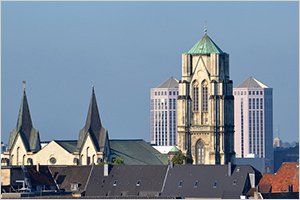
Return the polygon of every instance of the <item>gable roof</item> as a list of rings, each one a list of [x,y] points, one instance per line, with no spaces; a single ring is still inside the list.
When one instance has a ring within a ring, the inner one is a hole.
[[[160,165],[167,164],[167,156],[164,155],[159,152],[155,149],[148,143],[143,140],[110,140],[110,146],[112,155],[116,157],[119,156],[123,158],[124,160],[124,164],[127,165]]]
[[[165,81],[159,84],[156,88],[178,88],[178,80],[172,76],[173,77],[171,77]]]
[[[66,191],[71,191],[71,183],[78,183],[79,185],[79,191],[81,192],[85,191],[88,180],[89,179],[92,168],[95,165],[79,166],[60,166],[50,165],[52,166],[48,166],[51,173],[54,179],[59,187],[59,189],[62,189]]]
[[[165,185],[162,192],[162,197],[171,198],[179,197],[184,198],[227,198],[236,199],[240,198],[240,195],[245,195],[249,189],[250,185],[248,175],[250,173],[261,174],[250,166],[232,166],[233,168],[231,176],[228,175],[228,165],[176,165],[170,169],[167,176]]]
[[[159,196],[164,180],[164,179],[168,166],[160,165],[133,165],[129,166],[123,165],[112,165],[108,176],[104,177],[103,174],[104,166],[95,166],[92,172],[91,177],[88,183],[87,188],[85,195],[88,197],[96,197],[94,196],[103,197],[143,197],[152,197]]]
[[[205,34],[200,41],[197,42],[188,52],[188,54],[208,54],[215,53],[220,54],[224,53],[214,42],[207,34],[206,32]]]
[[[76,151],[77,149],[77,140],[54,140],[54,141],[70,153],[72,153]]]
[[[9,139],[8,147],[9,151],[12,147],[16,139],[18,134],[20,134],[20,138],[21,137],[27,151],[30,151],[35,152],[41,149],[40,143],[40,139],[38,130],[33,127],[30,112],[25,89],[24,87],[22,99],[19,111],[16,128],[11,131]]]
[[[241,83],[236,86],[236,88],[270,88],[264,84],[253,77],[251,76],[245,80]]]
[[[288,192],[289,190],[289,185],[293,185],[293,192],[299,192],[299,166],[297,162],[285,162],[287,163],[283,163],[277,172],[278,173],[272,174],[267,174],[263,175],[263,176],[259,183],[259,188],[260,192],[265,193],[271,192],[272,193]]]
[[[85,126],[80,130],[79,137],[77,145],[77,150],[80,151],[80,150],[84,144],[84,141],[87,137],[89,134],[91,138],[97,151],[103,151],[105,144],[106,139],[108,139],[107,131],[106,131],[101,122],[99,113],[95,94],[94,90],[94,86],[92,89],[92,93],[91,97],[87,116]]]

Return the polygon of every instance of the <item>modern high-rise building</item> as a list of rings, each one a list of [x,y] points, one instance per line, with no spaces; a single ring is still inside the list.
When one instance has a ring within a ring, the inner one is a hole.
[[[159,146],[171,146],[176,145],[177,129],[177,124],[176,104],[178,93],[178,80],[172,77],[160,84],[155,88],[151,88],[150,101],[150,126],[151,140],[151,144]]]
[[[235,101],[234,105],[235,137],[235,146],[236,158],[247,158],[251,157],[264,158],[265,162],[265,172],[273,172],[273,118],[272,95],[272,88],[270,88],[253,77],[250,77],[238,85],[234,89],[234,93]]]
[[[232,94],[233,83],[229,75],[229,55],[220,49],[206,33],[187,53],[182,54],[182,77],[179,83],[179,90],[177,110],[178,126],[178,147],[187,157],[192,158],[194,164],[226,164],[230,162],[234,162],[234,106],[234,98]]]

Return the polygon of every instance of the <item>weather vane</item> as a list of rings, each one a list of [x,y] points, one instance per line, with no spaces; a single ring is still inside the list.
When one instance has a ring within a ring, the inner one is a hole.
[[[24,80],[22,82],[24,92],[26,88],[26,81]]]
[[[205,19],[204,32],[206,35],[207,33],[207,23]]]

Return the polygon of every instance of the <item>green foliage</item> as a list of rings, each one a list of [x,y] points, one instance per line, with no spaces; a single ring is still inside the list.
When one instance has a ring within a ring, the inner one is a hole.
[[[179,153],[176,153],[172,159],[172,162],[175,164],[179,164],[180,165],[184,164],[185,157],[181,152],[177,152]]]
[[[115,158],[114,158],[112,162],[113,165],[119,165],[124,164],[124,158],[120,156],[119,156]]]
[[[179,153],[176,153],[172,159],[172,162],[175,164],[180,164],[178,165],[187,164],[192,164],[193,162],[193,160],[191,156],[184,156],[182,152],[177,152]]]
[[[108,164],[115,165],[119,165],[124,164],[124,158],[120,156],[113,158],[112,162],[102,161],[104,162],[99,162],[96,164],[101,165]]]

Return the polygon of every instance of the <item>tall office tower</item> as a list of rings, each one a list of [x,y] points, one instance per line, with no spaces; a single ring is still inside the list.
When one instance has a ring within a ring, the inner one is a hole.
[[[273,129],[272,94],[272,89],[257,80],[253,77],[250,77],[236,87],[234,89],[235,105],[234,103],[235,136],[235,150],[237,158],[246,158],[253,157],[264,158],[265,166],[265,172],[269,172],[273,171],[273,148],[272,144],[273,140]]]
[[[187,157],[192,158],[194,164],[226,164],[229,162],[234,162],[234,110],[234,98],[232,94],[232,81],[229,76],[229,55],[220,49],[206,33],[187,53],[182,54],[182,78],[179,82],[179,94],[177,103],[178,147]]]
[[[178,93],[178,81],[173,76],[167,80],[156,87],[151,89],[151,95],[150,93],[151,98],[150,113],[150,122],[151,144],[162,146],[171,146],[176,145],[177,130],[176,125],[177,121],[176,116],[177,118],[176,111],[176,104]]]

